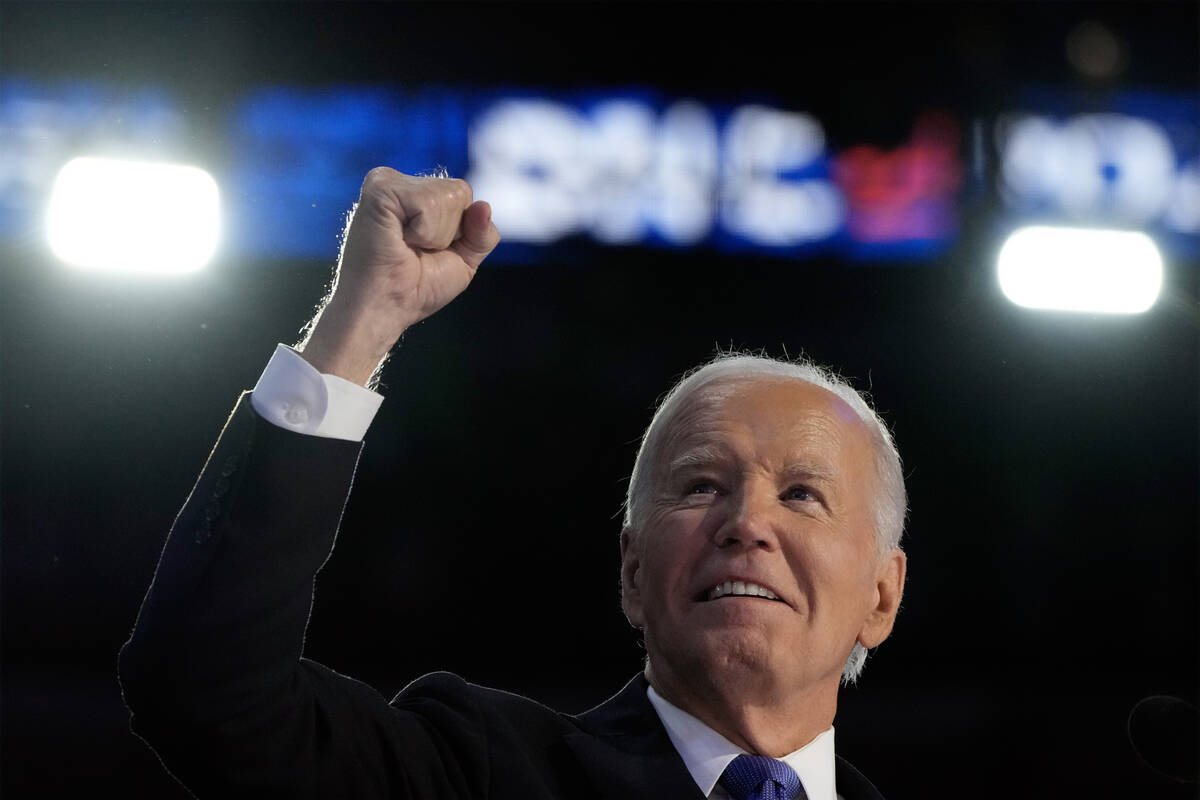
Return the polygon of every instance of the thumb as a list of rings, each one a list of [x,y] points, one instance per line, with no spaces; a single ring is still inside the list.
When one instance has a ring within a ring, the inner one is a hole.
[[[486,201],[476,201],[463,212],[460,228],[460,236],[447,248],[456,254],[474,271],[497,245],[501,238],[499,232],[491,220],[491,207]]]

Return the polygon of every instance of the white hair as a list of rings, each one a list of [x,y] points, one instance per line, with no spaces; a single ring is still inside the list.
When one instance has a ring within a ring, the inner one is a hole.
[[[642,439],[630,479],[625,503],[624,526],[637,537],[646,519],[660,450],[675,420],[690,398],[718,383],[759,378],[779,378],[800,380],[826,389],[847,403],[869,429],[875,456],[876,488],[872,503],[877,552],[880,557],[899,547],[907,509],[907,498],[900,458],[888,427],[860,393],[834,372],[805,359],[785,361],[748,353],[724,353],[685,374],[668,392],[659,405]],[[843,669],[842,684],[855,683],[864,668],[868,650],[857,641]]]

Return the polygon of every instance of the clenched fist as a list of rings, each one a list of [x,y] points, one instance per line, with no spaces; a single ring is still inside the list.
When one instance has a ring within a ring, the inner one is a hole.
[[[302,355],[319,370],[365,385],[406,328],[438,311],[466,288],[482,261],[497,245],[501,236],[491,221],[491,209],[485,201],[473,202],[471,187],[461,179],[411,176],[380,166],[367,174],[345,238],[332,293],[326,306],[314,321]]]

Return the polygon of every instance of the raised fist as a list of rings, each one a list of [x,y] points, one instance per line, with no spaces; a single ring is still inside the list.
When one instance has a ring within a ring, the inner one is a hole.
[[[361,384],[366,382],[406,328],[438,311],[466,288],[479,266],[501,239],[491,220],[491,209],[485,201],[473,202],[471,187],[461,179],[411,176],[380,166],[367,174],[345,238],[333,292],[303,348],[303,355],[320,370]]]

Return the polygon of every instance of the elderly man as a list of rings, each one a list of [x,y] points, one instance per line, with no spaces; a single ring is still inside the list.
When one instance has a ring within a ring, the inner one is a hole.
[[[688,375],[663,401],[647,430],[633,470],[620,542],[622,603],[630,623],[645,633],[647,668],[611,699],[579,717],[556,713],[530,700],[438,673],[417,680],[389,702],[371,688],[301,657],[315,574],[330,552],[365,432],[382,398],[366,388],[404,329],[439,310],[462,291],[500,238],[485,204],[459,179],[411,177],[382,167],[368,174],[347,234],[334,289],[301,346],[278,348],[252,393],[239,401],[171,532],[133,634],[120,655],[121,678],[134,730],[156,749],[168,770],[200,797],[595,798],[794,798],[855,800],[881,797],[867,780],[833,752],[833,726],[839,683],[856,678],[869,649],[889,636],[902,595],[906,558],[898,547],[906,505],[899,460],[885,425],[852,389],[817,367],[746,357],[722,358]]]

